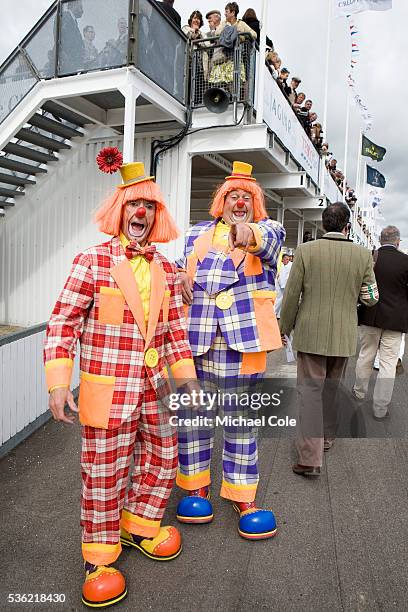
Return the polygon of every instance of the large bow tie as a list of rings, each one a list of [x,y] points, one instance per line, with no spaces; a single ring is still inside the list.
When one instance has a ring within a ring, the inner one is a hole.
[[[156,253],[156,245],[149,245],[142,248],[137,242],[132,242],[125,248],[126,258],[131,259],[139,255],[145,258],[149,262],[153,261],[154,256],[155,251]]]

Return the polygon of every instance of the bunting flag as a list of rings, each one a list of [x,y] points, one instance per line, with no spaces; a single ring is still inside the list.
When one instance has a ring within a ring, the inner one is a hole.
[[[334,17],[344,17],[348,15],[365,11],[384,11],[392,9],[392,0],[331,0],[334,4]]]
[[[363,132],[369,131],[372,127],[372,117],[368,109],[357,90],[354,75],[354,69],[358,63],[360,51],[359,38],[359,31],[355,25],[350,15],[348,15],[351,44],[351,52],[350,65],[351,71],[348,78],[348,84],[352,91],[352,99],[359,110],[364,124]]]
[[[360,51],[359,43],[357,38],[358,32],[357,28],[351,20],[349,15],[349,27],[351,39],[351,64],[350,68],[353,70],[358,62],[358,58]]]
[[[348,80],[348,84],[352,92],[352,97],[353,101],[359,110],[361,115],[362,120],[364,125],[363,132],[368,132],[372,127],[373,122],[373,118],[369,111],[367,106],[364,103],[359,93],[357,92],[356,85],[354,78],[349,74]]]
[[[367,165],[367,183],[372,186],[377,188],[381,188],[381,189],[385,188],[386,182],[384,175],[382,175],[379,171],[372,167]]]
[[[381,204],[383,200],[380,190],[376,188],[371,188],[368,194],[368,203],[373,209],[378,208]]]
[[[382,161],[386,152],[385,148],[377,145],[370,140],[365,136],[363,134],[362,141],[362,145],[361,154],[370,158],[375,161]]]

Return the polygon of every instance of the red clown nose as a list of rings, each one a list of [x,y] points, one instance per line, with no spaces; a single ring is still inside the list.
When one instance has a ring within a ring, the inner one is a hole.
[[[146,215],[146,210],[144,206],[140,206],[136,211],[135,214],[137,218],[144,218]]]
[[[244,208],[245,204],[245,201],[243,200],[238,200],[237,203],[237,207],[241,209]]]

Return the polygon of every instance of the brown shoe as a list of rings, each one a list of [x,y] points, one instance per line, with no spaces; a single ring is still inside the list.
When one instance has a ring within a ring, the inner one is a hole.
[[[402,375],[404,372],[404,367],[403,367],[401,359],[399,358],[397,363],[396,370],[396,375]]]
[[[388,410],[384,416],[375,416],[377,415],[373,414],[373,419],[380,422],[383,421],[384,421],[390,418],[390,414]]]
[[[292,468],[293,472],[299,475],[315,478],[320,476],[321,472],[321,468],[320,467],[308,466],[304,466],[300,464],[296,464],[292,466]]]
[[[324,452],[326,452],[330,450],[333,446],[335,443],[335,438],[327,437],[328,438],[324,438]]]

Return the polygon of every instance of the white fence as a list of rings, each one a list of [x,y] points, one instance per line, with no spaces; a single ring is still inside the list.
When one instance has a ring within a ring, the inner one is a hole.
[[[43,360],[43,346],[46,326],[43,324],[0,338],[0,456],[7,452],[45,422],[48,417],[48,395],[45,384]],[[73,385],[74,389],[78,384],[78,364],[74,370]]]

